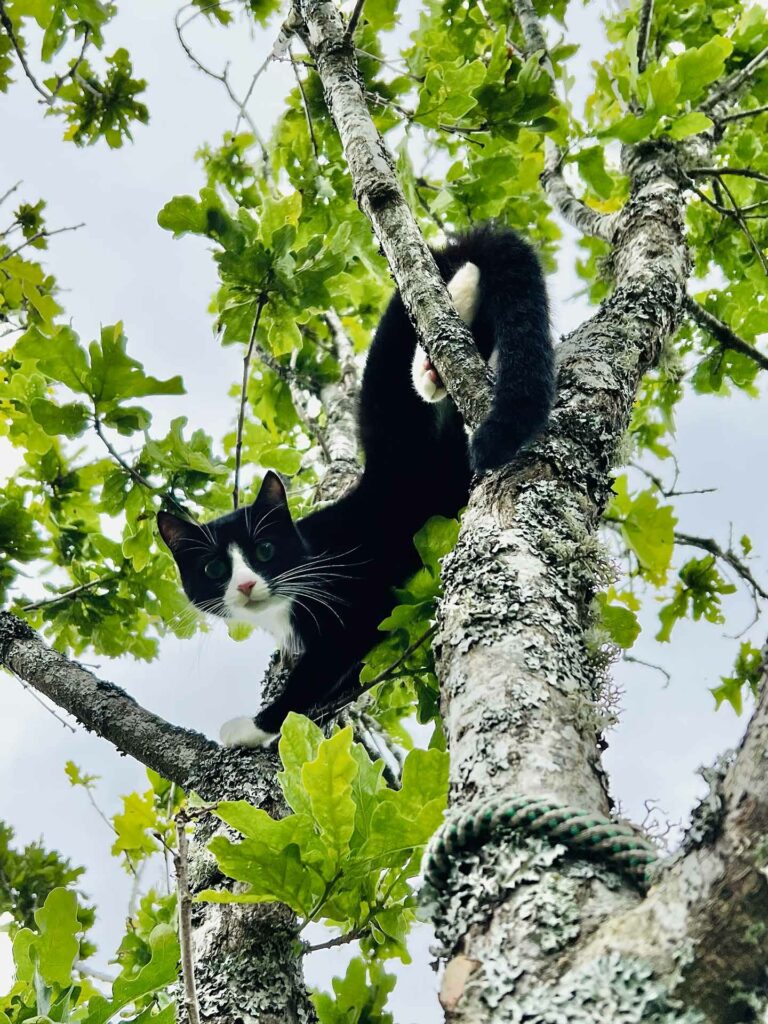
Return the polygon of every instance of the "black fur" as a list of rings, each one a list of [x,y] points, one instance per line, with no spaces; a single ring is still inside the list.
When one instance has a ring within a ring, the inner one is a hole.
[[[366,462],[359,484],[338,502],[292,523],[278,477],[268,473],[255,505],[206,524],[213,543],[205,539],[204,530],[161,512],[160,532],[177,560],[186,593],[193,602],[221,614],[220,602],[227,580],[217,584],[204,574],[204,564],[216,555],[226,560],[229,544],[236,542],[255,571],[270,581],[272,592],[281,594],[280,574],[288,565],[322,591],[326,602],[305,595],[292,607],[292,624],[304,650],[280,698],[257,715],[256,724],[266,732],[277,732],[286,714],[319,704],[359,671],[361,658],[382,637],[376,628],[392,608],[392,589],[419,567],[412,537],[430,515],[454,516],[467,501],[472,473],[504,465],[545,426],[554,395],[554,371],[545,288],[539,263],[532,249],[512,231],[487,225],[460,237],[434,256],[446,282],[469,260],[480,269],[479,299],[471,333],[486,361],[497,350],[496,381],[491,412],[469,443],[459,414],[449,397],[434,405],[424,402],[411,385],[411,364],[417,340],[398,293],[388,305],[372,343],[362,381],[358,429]],[[255,544],[267,539],[275,545],[275,556],[267,566],[254,559]]]

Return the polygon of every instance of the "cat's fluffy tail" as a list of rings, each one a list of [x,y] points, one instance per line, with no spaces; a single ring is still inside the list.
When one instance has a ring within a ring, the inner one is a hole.
[[[496,379],[490,414],[472,435],[471,446],[472,466],[477,472],[496,468],[509,462],[523,445],[537,435],[545,425],[554,400],[555,384],[554,362],[545,285],[539,261],[533,249],[511,229],[489,223],[455,239],[437,258],[444,276],[449,281],[467,261],[479,268],[478,292],[474,306],[472,331],[481,354],[494,367]]]

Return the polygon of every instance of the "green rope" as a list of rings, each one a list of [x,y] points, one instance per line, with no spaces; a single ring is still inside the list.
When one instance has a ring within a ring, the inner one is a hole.
[[[505,800],[490,800],[452,822],[445,823],[434,836],[425,856],[424,873],[426,880],[439,892],[457,857],[463,850],[479,848],[500,830],[508,829],[545,837],[551,842],[563,844],[575,854],[599,859],[631,876],[640,885],[648,883],[648,869],[659,859],[655,848],[626,825],[622,825],[602,816],[546,800],[538,800],[520,796]]]

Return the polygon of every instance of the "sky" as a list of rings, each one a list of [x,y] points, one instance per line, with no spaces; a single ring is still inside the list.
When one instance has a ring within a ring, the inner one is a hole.
[[[52,238],[47,262],[65,290],[61,299],[82,338],[93,337],[101,325],[123,319],[131,353],[159,378],[182,372],[188,396],[153,401],[157,430],[179,413],[217,438],[232,426],[236,408],[226,392],[240,374],[240,352],[217,346],[207,305],[216,285],[215,268],[204,242],[189,237],[176,242],[156,225],[156,213],[172,195],[197,192],[202,177],[192,155],[203,142],[215,143],[234,122],[234,111],[221,86],[190,67],[172,29],[175,5],[149,0],[131,0],[109,28],[110,44],[127,46],[139,73],[149,81],[150,126],[135,128],[135,143],[116,153],[101,145],[82,150],[61,141],[62,123],[44,116],[30,85],[21,81],[0,103],[4,139],[16,140],[0,152],[0,193],[20,178],[24,199],[45,198],[50,229],[86,221],[86,228]],[[656,670],[623,663],[613,673],[622,694],[622,721],[608,736],[607,766],[623,812],[642,821],[647,801],[657,801],[666,821],[681,822],[704,787],[695,770],[738,741],[745,725],[728,707],[715,713],[710,690],[730,668],[738,643],[707,624],[682,623],[664,649],[653,640],[653,607],[634,656],[666,667],[670,683]],[[147,787],[141,767],[95,736],[64,727],[10,676],[0,677],[0,817],[14,826],[20,843],[39,838],[88,869],[82,887],[100,910],[94,937],[101,948],[94,962],[103,969],[120,936],[130,881],[108,854],[112,837],[79,790],[72,790],[63,772],[67,759],[102,777],[96,798],[109,814],[119,809],[119,795]],[[749,532],[757,551],[768,549],[765,475],[755,470],[764,463],[765,403],[738,396],[725,400],[696,396],[681,403],[675,449],[683,471],[679,487],[718,487],[716,493],[679,499],[680,529],[727,542],[730,523],[736,536]],[[172,721],[216,736],[220,722],[258,709],[258,684],[270,653],[269,640],[260,634],[240,645],[229,639],[223,625],[185,642],[168,637],[152,665],[99,657],[91,668],[129,691],[139,702]],[[428,1024],[442,1019],[428,962],[429,930],[423,927],[412,941],[414,964],[398,968],[399,982],[390,1004],[398,1024]],[[233,81],[241,90],[272,45],[272,33],[202,29],[189,39],[212,67],[231,60]],[[549,280],[556,336],[576,327],[590,313],[571,268],[574,238],[568,231],[560,270]],[[266,133],[293,81],[288,66],[274,63],[261,79],[251,109]],[[583,61],[599,57],[602,35],[595,8],[574,7],[570,36],[584,44]],[[328,988],[332,973],[342,973],[350,950],[317,953],[306,963],[309,982]],[[727,633],[739,633],[752,619],[752,605],[741,589],[726,601]],[[0,992],[8,987],[11,969],[8,945],[0,933]],[[415,20],[416,2],[400,3],[406,17],[394,40]],[[0,479],[13,468],[13,454],[0,446]],[[765,638],[758,624],[749,634],[759,646]],[[765,580],[765,563],[755,559],[753,570]]]

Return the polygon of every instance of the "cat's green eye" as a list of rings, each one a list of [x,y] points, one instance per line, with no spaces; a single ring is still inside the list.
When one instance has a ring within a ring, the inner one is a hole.
[[[273,543],[269,541],[262,541],[256,545],[254,550],[255,556],[259,561],[264,562],[271,560],[275,552],[275,547]]]
[[[220,559],[214,559],[206,564],[204,568],[205,575],[214,580],[220,580],[224,578],[228,571],[227,563]]]

